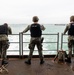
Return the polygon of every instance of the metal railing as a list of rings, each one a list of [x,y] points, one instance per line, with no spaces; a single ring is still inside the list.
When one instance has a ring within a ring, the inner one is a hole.
[[[10,46],[8,50],[7,51],[7,55],[14,55],[12,56],[16,55],[23,56],[24,55],[28,55],[29,53],[28,45],[29,45],[30,38],[30,34],[13,34],[8,36],[9,38]],[[43,51],[44,55],[50,55],[54,54],[54,56],[57,52],[59,48],[59,33],[55,34],[43,34],[42,37],[44,37],[43,46]],[[35,54],[33,55],[37,55],[37,49],[35,48],[34,52]],[[52,49],[50,49],[51,46]],[[45,49],[44,47],[45,45]],[[53,40],[53,38],[54,38],[54,39]],[[52,54],[52,52],[53,52],[53,53]]]
[[[62,49],[68,52],[68,35],[67,34],[63,34],[62,32],[61,37],[61,49]]]
[[[67,34],[63,34],[62,32],[61,37],[61,49],[65,50],[68,54],[69,49],[68,51],[68,35]],[[74,54],[74,49],[72,47],[72,54]]]
[[[61,49],[65,50],[68,54],[69,49],[68,51],[68,35],[66,33],[65,36],[62,32],[61,37]],[[74,55],[74,48],[72,48],[72,55]]]
[[[20,38],[19,34],[11,34],[13,35],[8,35],[9,40],[10,44],[10,45],[7,51],[7,55],[21,55],[20,44]]]

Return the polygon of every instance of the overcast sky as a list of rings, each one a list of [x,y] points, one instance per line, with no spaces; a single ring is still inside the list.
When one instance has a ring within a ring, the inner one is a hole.
[[[32,21],[32,17],[36,15],[37,16],[38,16],[40,20],[38,21],[41,23],[48,24],[49,22],[49,24],[53,23],[51,24],[56,23],[68,23],[69,21],[70,16],[73,15],[74,15],[74,0],[0,0],[0,24],[6,22],[11,24],[16,23],[31,23]]]

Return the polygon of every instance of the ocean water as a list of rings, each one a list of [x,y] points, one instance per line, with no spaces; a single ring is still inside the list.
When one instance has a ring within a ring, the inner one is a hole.
[[[57,24],[59,25],[55,24],[44,24],[45,28],[46,28],[43,32],[44,36],[43,34],[42,37],[44,37],[44,39],[43,43],[44,41],[43,46],[43,51],[44,49],[43,54],[56,54],[57,50],[56,52],[57,48],[57,44],[55,43],[49,43],[50,42],[57,42],[57,35],[44,35],[46,34],[55,34],[59,33],[59,50],[61,47],[61,33],[63,33],[66,26],[65,24]],[[11,27],[13,35],[9,35],[8,38],[9,36],[10,46],[7,52],[8,55],[17,55],[22,54],[22,48],[20,51],[19,48],[19,35],[18,34],[24,30],[27,26],[29,24],[10,24],[9,26]],[[30,43],[23,43],[23,49],[23,51],[24,49],[23,54],[26,55],[30,52],[25,50],[30,50],[28,48],[28,44]],[[29,31],[26,33],[24,33],[23,40],[23,42],[29,42],[30,40],[30,35],[26,35],[24,34],[29,34],[30,32]],[[66,43],[63,47],[63,49],[66,49],[67,51],[67,45]],[[36,46],[35,49],[34,54],[38,54]],[[67,37],[66,38],[65,36],[64,41],[67,41]],[[21,50],[21,53],[18,52],[20,52]],[[45,42],[49,42],[47,43]]]
[[[42,32],[45,33],[59,33],[57,32],[62,33],[63,32],[66,26],[65,24],[43,24],[46,29],[44,29],[46,30]],[[26,28],[28,24],[11,24],[9,25],[12,29],[13,34],[17,34],[22,31]],[[28,31],[27,33],[29,33]]]

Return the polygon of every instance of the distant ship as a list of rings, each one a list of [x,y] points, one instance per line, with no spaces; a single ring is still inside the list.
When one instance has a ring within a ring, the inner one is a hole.
[[[67,24],[55,24],[53,25],[60,26],[65,26]]]

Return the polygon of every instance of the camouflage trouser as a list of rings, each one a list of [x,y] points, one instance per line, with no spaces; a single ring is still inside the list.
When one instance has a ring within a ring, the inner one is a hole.
[[[6,60],[6,52],[9,47],[9,42],[6,40],[2,41],[0,41],[0,53],[2,60]]]
[[[69,52],[69,57],[73,56],[72,55],[72,50],[74,55],[74,40],[68,40],[68,44]]]
[[[31,38],[29,46],[30,51],[28,59],[30,59],[31,61],[32,55],[36,44],[37,47],[40,59],[41,61],[43,58],[42,50],[44,49],[42,49],[41,38]]]

